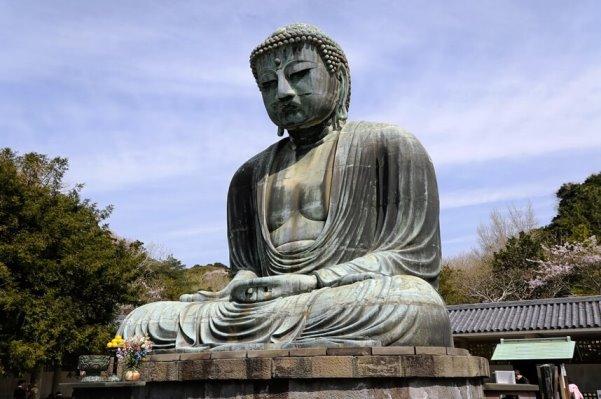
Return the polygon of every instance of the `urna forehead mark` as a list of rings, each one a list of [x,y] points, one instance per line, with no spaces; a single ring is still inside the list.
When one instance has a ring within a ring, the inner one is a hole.
[[[270,68],[285,67],[290,61],[309,61],[316,62],[319,58],[325,65],[325,61],[315,46],[308,43],[300,43],[302,44],[285,46],[274,50],[257,57],[255,64],[257,75],[260,75],[263,70]]]
[[[302,56],[309,56],[311,59],[320,58],[326,66],[329,72],[332,74],[338,69],[332,63],[332,58],[319,49],[319,47],[311,43],[295,43],[273,49],[273,50],[258,55],[254,61],[253,59],[253,72],[256,74],[261,67],[265,67],[265,64],[275,64],[276,59],[282,62],[287,59]]]

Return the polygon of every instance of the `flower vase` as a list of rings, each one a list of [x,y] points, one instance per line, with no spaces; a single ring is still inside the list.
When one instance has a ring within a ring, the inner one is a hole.
[[[141,376],[139,371],[135,369],[127,369],[124,373],[124,380],[127,381],[139,381]]]

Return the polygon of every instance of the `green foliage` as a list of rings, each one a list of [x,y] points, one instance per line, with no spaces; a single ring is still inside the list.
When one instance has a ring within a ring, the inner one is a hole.
[[[215,264],[203,265],[197,265],[185,270],[185,279],[188,284],[184,293],[192,293],[200,290],[213,291],[218,291],[224,288],[228,284],[231,279],[229,275],[229,269],[224,265],[220,263],[213,263]]]
[[[163,259],[156,259],[145,253],[145,260],[140,264],[141,274],[135,283],[139,288],[140,292],[139,303],[144,303],[163,300],[178,300],[181,295],[195,292],[200,290],[217,291],[224,287],[230,280],[227,269],[223,264],[198,265],[188,268],[177,259],[170,255]]]
[[[145,260],[140,264],[141,273],[135,283],[140,289],[139,303],[144,303],[162,300],[177,300],[181,294],[179,293],[187,284],[184,274],[185,266],[177,259],[170,255],[163,259],[156,259],[145,253]]]
[[[541,242],[535,234],[520,232],[517,236],[509,238],[505,247],[493,254],[492,265],[494,271],[503,273],[513,269],[518,269],[525,271],[533,269],[535,265],[534,260],[541,259],[543,252]]]
[[[599,295],[601,271],[597,246],[589,243],[596,243],[601,235],[601,174],[593,174],[582,183],[568,183],[561,186],[557,193],[559,201],[557,214],[549,225],[541,228],[534,228],[532,223],[512,223],[512,220],[534,220],[533,215],[523,218],[515,210],[508,221],[497,211],[491,212],[491,225],[482,227],[478,231],[485,250],[475,251],[469,255],[459,256],[447,261],[450,266],[442,271],[440,292],[449,303],[483,301],[495,301],[553,297],[577,294]],[[506,228],[512,225],[530,227],[522,231]]]
[[[129,243],[114,236],[106,224],[111,208],[99,209],[96,204],[80,197],[81,185],[66,191],[61,183],[69,163],[63,158],[50,159],[43,155],[32,153],[20,156],[7,149],[0,151],[0,363],[9,371],[19,373],[32,370],[43,364],[59,365],[71,362],[78,354],[100,351],[113,331],[113,322],[118,305],[136,300],[137,292],[130,284],[136,279],[142,244],[138,242]]]
[[[550,284],[543,289],[530,283],[536,280],[541,264],[545,264],[549,247],[553,248],[567,242],[580,243],[601,234],[601,174],[593,174],[580,184],[568,183],[561,186],[557,193],[559,202],[557,215],[548,226],[532,230],[528,233],[520,232],[518,236],[511,237],[504,247],[493,255],[491,264],[493,273],[499,280],[508,275],[513,274],[519,278],[512,279],[515,286],[514,292],[520,294],[516,299],[522,299],[542,297],[557,297],[574,294],[598,294],[598,286],[594,282],[595,277],[599,275],[598,266],[592,267],[574,267],[576,261],[567,261],[566,266],[573,268],[574,272],[563,279],[560,284]]]
[[[453,268],[446,264],[445,264],[441,271],[438,290],[439,293],[447,305],[470,303],[474,301],[471,299],[462,288],[461,280],[465,279],[465,270]]]
[[[592,236],[601,237],[601,173],[590,175],[582,184],[574,183],[567,183],[561,186],[556,195],[559,200],[558,213],[551,223],[546,229],[552,234],[559,244],[564,241],[583,241]]]
[[[164,260],[160,262],[161,266],[161,277],[164,283],[165,289],[164,298],[170,300],[177,300],[182,293],[181,290],[185,288],[188,284],[185,277],[185,266],[182,262],[170,255]]]

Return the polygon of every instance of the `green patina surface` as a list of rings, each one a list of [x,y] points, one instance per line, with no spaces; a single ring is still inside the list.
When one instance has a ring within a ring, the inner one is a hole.
[[[119,333],[125,338],[141,335],[149,336],[157,349],[181,352],[352,346],[452,346],[449,317],[443,301],[436,291],[441,264],[438,193],[434,168],[426,151],[413,135],[395,126],[383,123],[347,121],[350,96],[350,74],[347,61],[340,46],[317,28],[306,24],[292,24],[279,29],[258,46],[251,56],[251,64],[268,116],[275,123],[279,135],[288,135],[243,164],[234,175],[227,197],[228,233],[232,281],[218,292],[201,291],[183,295],[179,301],[160,301],[147,304],[132,311],[122,323]]]

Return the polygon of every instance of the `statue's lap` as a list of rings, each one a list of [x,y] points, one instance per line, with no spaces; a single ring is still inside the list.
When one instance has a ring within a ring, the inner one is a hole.
[[[150,336],[157,348],[187,350],[223,349],[231,346],[237,348],[251,348],[268,343],[270,347],[311,346],[315,344],[330,346],[343,345],[429,345],[452,346],[448,315],[443,301],[430,284],[419,278],[411,276],[382,277],[333,288],[323,288],[310,292],[257,303],[239,303],[227,301],[193,302],[157,302],[148,304],[134,310],[121,325],[121,332],[125,337],[144,334]]]

